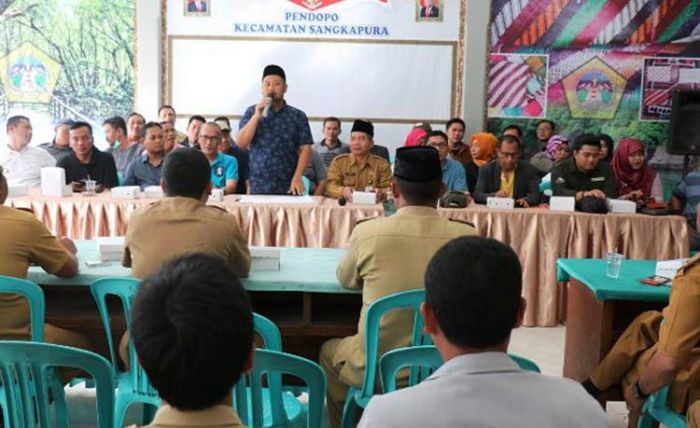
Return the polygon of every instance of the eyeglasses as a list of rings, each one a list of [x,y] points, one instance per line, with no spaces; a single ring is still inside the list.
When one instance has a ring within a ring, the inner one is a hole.
[[[201,135],[198,137],[201,141],[205,142],[209,141],[210,142],[219,142],[217,141],[221,138],[218,136],[211,136]]]

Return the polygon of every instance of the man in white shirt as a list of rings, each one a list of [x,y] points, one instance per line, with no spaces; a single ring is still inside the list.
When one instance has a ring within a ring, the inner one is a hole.
[[[41,168],[55,166],[56,160],[47,152],[39,148],[29,146],[32,136],[32,127],[29,118],[17,115],[9,118],[6,126],[9,143],[0,145],[0,164],[4,169],[9,186],[25,185],[31,188],[41,186]]]
[[[427,267],[425,277],[426,300],[420,309],[425,321],[425,331],[430,334],[445,363],[425,381],[413,387],[373,397],[365,411],[359,426],[385,428],[415,426],[454,427],[564,427],[607,427],[606,416],[599,404],[577,383],[571,380],[546,376],[523,370],[506,354],[512,329],[520,325],[525,310],[525,300],[521,297],[522,273],[518,257],[509,246],[489,238],[467,236],[452,240],[437,251]]]

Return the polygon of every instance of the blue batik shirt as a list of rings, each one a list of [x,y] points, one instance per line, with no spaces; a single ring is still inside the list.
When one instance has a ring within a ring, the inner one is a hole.
[[[309,145],[313,144],[311,132],[307,117],[304,112],[286,104],[278,111],[270,110],[267,118],[263,118],[259,123],[249,149],[250,155],[250,171],[251,193],[256,194],[286,194],[289,188],[297,165],[299,148],[303,145]],[[254,114],[255,105],[248,108],[241,119],[239,125],[239,129],[243,128],[249,121]]]
[[[238,163],[235,157],[227,155],[218,152],[217,156],[210,165],[211,169],[211,179],[212,185],[216,188],[225,188],[227,180],[238,180]]]

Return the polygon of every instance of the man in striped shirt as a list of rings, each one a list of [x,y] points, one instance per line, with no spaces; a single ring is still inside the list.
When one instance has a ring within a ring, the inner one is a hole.
[[[343,153],[343,149],[346,145],[341,142],[338,138],[341,132],[341,124],[340,120],[334,117],[326,117],[323,122],[323,133],[324,139],[313,145],[313,150],[317,152],[321,155],[325,167],[328,168],[333,159],[339,154]]]

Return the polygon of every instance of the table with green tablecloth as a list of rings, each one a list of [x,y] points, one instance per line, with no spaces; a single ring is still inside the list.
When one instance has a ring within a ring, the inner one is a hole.
[[[361,305],[360,291],[343,289],[338,283],[336,276],[336,268],[345,251],[337,249],[301,248],[280,248],[280,271],[251,271],[249,277],[241,280],[242,284],[251,294],[255,311],[273,319],[281,328],[285,348],[313,357],[320,344],[327,338],[354,334]],[[60,327],[81,331],[94,338],[102,338],[102,325],[88,288],[89,284],[97,279],[107,277],[127,277],[131,275],[131,269],[123,267],[116,261],[97,266],[87,266],[99,260],[96,241],[76,241],[81,271],[77,277],[62,279],[46,273],[40,267],[30,267],[28,279],[41,285],[46,295],[47,307],[46,321]],[[113,328],[118,335],[124,328],[124,322],[115,301],[109,310],[113,315]]]
[[[565,342],[563,375],[578,381],[586,379],[610,349],[621,332],[638,314],[646,310],[659,309],[667,304],[670,293],[670,285],[653,286],[642,284],[641,279],[654,275],[656,260],[623,260],[619,278],[613,279],[606,276],[606,259],[557,259],[557,274],[560,282],[568,283],[567,302],[566,337]]]

